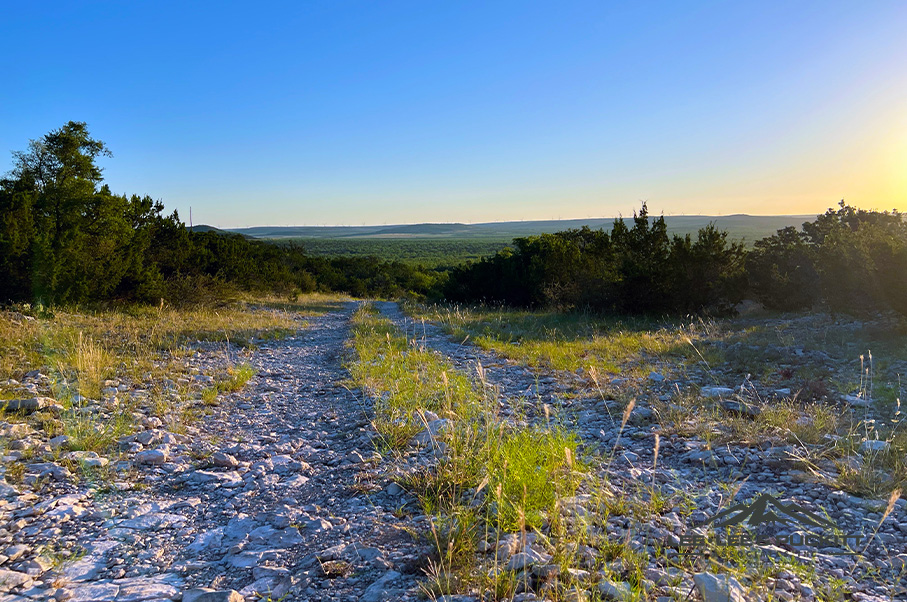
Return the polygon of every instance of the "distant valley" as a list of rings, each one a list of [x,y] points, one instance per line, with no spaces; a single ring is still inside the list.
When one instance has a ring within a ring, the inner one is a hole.
[[[193,231],[229,231],[247,237],[302,245],[308,254],[326,257],[374,257],[428,267],[452,266],[492,255],[511,243],[514,238],[555,232],[586,226],[611,230],[615,218],[590,218],[586,219],[495,222],[481,223],[430,223],[362,226],[260,226],[222,230],[204,225],[194,226]],[[735,240],[742,240],[746,246],[787,226],[799,227],[803,222],[815,219],[813,215],[757,216],[739,214],[724,216],[665,216],[670,234],[695,234],[701,228],[713,222]]]
[[[594,229],[611,229],[615,218],[588,218],[586,219],[519,221],[476,223],[433,223],[355,226],[260,226],[228,229],[234,232],[257,238],[276,239],[481,239],[488,241],[509,241],[513,238],[588,226]],[[738,214],[723,216],[692,215],[688,216],[665,216],[669,231],[679,234],[694,233],[713,221],[720,229],[727,230],[732,238],[745,240],[750,242],[772,234],[777,230],[789,226],[798,226],[816,216],[809,215],[759,216]]]

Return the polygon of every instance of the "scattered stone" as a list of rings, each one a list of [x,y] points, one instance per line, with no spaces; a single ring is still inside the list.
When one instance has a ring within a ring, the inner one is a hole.
[[[33,582],[32,577],[24,573],[0,568],[0,592],[7,592],[12,590],[15,588],[27,586]]]
[[[708,397],[719,397],[719,398],[732,395],[735,391],[732,389],[727,387],[715,386],[709,386],[703,387],[700,390],[701,395]]]
[[[169,458],[169,453],[166,447],[138,452],[135,456],[134,459],[137,464],[156,465],[161,465],[167,462]]]
[[[875,453],[886,453],[890,448],[890,443],[886,441],[874,440],[866,440],[861,443],[860,448],[860,452],[864,454]]]
[[[32,398],[22,399],[0,400],[0,409],[9,413],[18,412],[31,413],[50,406],[56,404],[56,400],[46,397],[34,397]]]
[[[244,602],[245,598],[238,592],[234,590],[215,590],[207,588],[191,589],[183,593],[182,602]]]
[[[693,576],[695,585],[703,599],[704,602],[745,602],[745,591],[738,581],[734,577],[724,574],[717,575],[709,573],[700,573]]]
[[[443,456],[446,420],[431,412],[418,413],[428,424],[412,442],[433,449],[382,456],[370,452],[375,434],[355,399],[337,385],[345,375],[339,362],[349,312],[313,318],[305,337],[257,341],[261,347],[251,350],[193,341],[175,358],[187,371],[163,386],[149,373],[139,382],[106,381],[104,401],[82,400],[74,412],[91,413],[91,420],[109,420],[119,399],[128,401],[135,433],[119,440],[133,462],[115,459],[103,495],[91,473],[74,480],[61,464],[30,459],[59,458],[64,465],[101,466],[108,460],[91,451],[72,451],[67,436],[48,438],[35,420],[0,421],[0,436],[9,440],[0,469],[18,488],[0,479],[0,569],[22,581],[1,602],[48,600],[80,602],[224,602],[286,599],[391,601],[415,598],[425,555],[405,533],[430,530],[426,515],[397,511],[406,493],[400,483],[384,481],[429,468]],[[618,558],[597,575],[607,557],[597,548],[551,540],[532,532],[504,534],[488,529],[476,549],[498,555],[481,560],[515,572],[518,585],[511,602],[599,599],[624,602],[632,592],[652,600],[686,599],[695,583],[703,602],[740,602],[744,588],[730,577],[704,573],[694,577],[674,567],[681,534],[701,534],[701,524],[731,503],[708,487],[730,479],[741,486],[736,504],[767,490],[789,492],[792,502],[832,519],[846,532],[879,523],[887,500],[862,499],[819,483],[802,484],[790,461],[811,455],[810,443],[753,440],[746,446],[724,441],[718,446],[665,429],[658,409],[715,377],[728,382],[739,376],[725,366],[676,370],[664,359],[651,379],[611,379],[611,388],[625,385],[638,402],[621,432],[619,403],[589,391],[598,375],[584,369],[574,373],[522,366],[480,349],[448,340],[434,325],[418,325],[420,343],[448,357],[457,369],[472,370],[480,360],[502,421],[515,428],[537,423],[540,413],[513,403],[528,396],[576,418],[576,434],[586,443],[619,444],[607,468],[594,468],[604,487],[593,496],[582,494],[557,501],[557,519],[568,529],[594,529],[597,537],[624,542],[650,562],[642,567],[644,578],[633,588],[618,579],[632,570]],[[907,534],[904,500],[899,500],[860,561],[828,548],[815,555],[816,571],[807,584],[784,570],[766,584],[780,600],[814,599],[832,577],[846,580],[853,574],[854,600],[869,602],[886,599],[864,570],[868,566],[888,577],[902,573],[907,555],[891,556]],[[586,520],[600,515],[606,496],[625,493],[622,483],[633,481],[662,488],[668,496],[686,488],[696,508],[690,517],[669,508],[648,518],[610,512],[601,523]],[[203,407],[195,392],[211,377],[195,378],[200,373],[223,374],[227,357],[253,364],[259,375],[246,390],[220,395],[221,405],[204,407],[207,416],[172,433],[179,407]],[[774,389],[775,376],[747,383],[759,397],[737,398],[729,387],[702,387],[702,394],[729,413],[756,416],[746,399],[788,397],[789,389]],[[860,471],[887,442],[866,440],[854,456],[815,462],[832,479],[846,465]],[[47,394],[53,383],[36,377],[27,387],[5,383],[21,397]],[[47,551],[51,543],[79,554],[52,571]],[[784,371],[818,355],[777,345],[774,354],[801,357],[779,365]],[[546,553],[565,544],[571,567],[563,570]],[[151,403],[163,394],[175,411],[166,415]],[[478,602],[476,595],[447,595],[444,602]],[[695,419],[693,408],[676,406],[678,419]],[[482,499],[494,492],[464,491],[464,499]],[[655,432],[661,432],[658,462],[653,462]],[[664,374],[676,375],[678,387],[662,385]],[[842,362],[825,357],[829,370]]]
[[[227,453],[219,451],[212,455],[211,460],[214,466],[225,468],[233,468],[237,467],[239,463],[235,457]]]

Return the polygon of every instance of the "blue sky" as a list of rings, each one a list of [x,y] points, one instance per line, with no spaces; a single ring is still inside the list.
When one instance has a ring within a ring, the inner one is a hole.
[[[656,213],[819,213],[842,198],[863,207],[904,209],[907,183],[907,2],[886,2],[424,2],[72,2],[8,3],[0,23],[3,90],[0,94],[0,151],[16,150],[69,120],[85,121],[115,154],[104,161],[106,179],[114,191],[152,195],[187,218],[190,205],[196,222],[229,226],[275,224],[342,224],[568,218],[628,214],[644,199]]]

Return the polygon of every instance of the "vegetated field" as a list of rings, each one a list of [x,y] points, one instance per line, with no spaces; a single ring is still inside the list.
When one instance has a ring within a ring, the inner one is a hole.
[[[483,224],[420,224],[389,226],[261,227],[231,229],[250,237],[301,244],[311,255],[330,257],[351,256],[355,257],[374,256],[387,261],[400,261],[432,268],[455,265],[493,255],[512,243],[513,238],[561,231],[586,225],[594,229],[611,230],[613,219],[587,219],[514,222],[499,222]],[[702,228],[713,222],[722,230],[726,230],[730,239],[743,241],[748,245],[787,226],[799,226],[815,216],[761,216],[734,215],[730,216],[666,216],[669,233],[678,235],[695,234]],[[196,229],[210,229],[206,225]]]
[[[355,239],[349,238],[339,239],[305,238],[291,240],[302,245],[307,253],[326,257],[353,256],[357,257],[374,256],[387,261],[398,261],[425,266],[429,268],[455,265],[493,255],[508,245],[510,241],[474,239]]]
[[[0,400],[53,394],[55,403],[28,413],[0,410],[3,487],[33,488],[19,500],[32,505],[59,491],[90,493],[82,505],[101,512],[118,499],[140,510],[164,499],[206,498],[199,511],[181,508],[195,530],[222,527],[244,510],[272,518],[260,501],[286,499],[290,481],[309,510],[351,524],[350,529],[332,528],[287,504],[276,508],[311,526],[285,519],[280,538],[311,527],[318,536],[298,539],[280,554],[290,568],[319,553],[319,588],[336,600],[352,597],[386,573],[433,599],[452,593],[499,601],[527,591],[553,601],[685,599],[702,574],[728,575],[761,601],[801,584],[815,593],[810,599],[831,602],[858,590],[897,600],[906,571],[897,563],[907,525],[900,493],[907,484],[907,434],[902,425],[900,374],[907,368],[907,322],[886,313],[856,319],[817,313],[777,314],[754,309],[732,319],[628,319],[590,314],[411,304],[360,301],[356,310],[341,296],[307,295],[294,299],[241,299],[210,307],[139,306],[93,311],[72,307],[51,314],[37,307],[0,312]],[[799,555],[784,546],[737,547],[712,539],[693,552],[678,543],[711,516],[767,494],[802,506],[865,538],[857,556]],[[204,579],[240,590],[254,581],[253,571],[210,562]],[[181,551],[196,535],[177,540],[175,528],[145,531],[142,549]],[[395,571],[362,563],[354,554],[377,547],[417,570]],[[34,511],[18,533],[45,533],[51,519]],[[190,487],[193,480],[217,478],[245,491]],[[49,574],[79,559],[77,551],[57,554]],[[163,552],[149,560],[166,572],[177,557]],[[257,538],[242,549],[255,552],[281,543]],[[305,583],[275,582],[304,600]],[[234,544],[218,539],[211,557],[223,558]],[[177,516],[149,512],[131,525]],[[284,413],[303,402],[308,409],[288,422]],[[340,483],[344,494],[322,492],[327,482]],[[291,440],[303,461],[292,469]],[[380,545],[366,539],[373,529],[383,533]],[[62,474],[49,485],[43,473]],[[68,528],[87,523],[74,515]],[[50,552],[35,547],[26,557]]]
[[[50,436],[67,435],[71,449],[98,452],[108,451],[117,439],[135,428],[132,412],[146,406],[171,430],[178,433],[204,413],[206,408],[180,398],[193,391],[211,406],[220,392],[239,389],[252,374],[240,355],[232,355],[230,345],[251,348],[258,342],[283,337],[305,326],[296,317],[300,311],[310,316],[335,308],[340,297],[314,294],[294,301],[266,297],[224,302],[215,307],[177,308],[133,305],[116,309],[61,308],[51,312],[37,307],[0,315],[0,417],[3,413],[3,402],[24,395],[16,379],[31,371],[43,373],[43,394],[50,394],[60,406],[31,416]],[[195,381],[183,361],[193,355],[195,345],[223,345],[225,355],[212,380]],[[86,400],[110,398],[121,384],[142,391],[129,402],[93,414],[80,411]]]
[[[780,314],[754,309],[746,315],[724,319],[692,319],[684,322],[604,317],[589,314],[409,304],[410,311],[419,318],[441,324],[453,337],[541,371],[568,372],[591,377],[596,388],[617,378],[624,395],[650,403],[684,435],[705,437],[710,445],[744,441],[752,444],[778,435],[791,441],[821,444],[812,461],[836,459],[853,453],[866,438],[889,442],[893,453],[878,456],[883,466],[862,466],[857,472],[841,464],[823,477],[854,493],[880,495],[907,486],[907,435],[901,403],[903,392],[902,376],[907,370],[907,319],[892,313],[858,320],[824,314]],[[741,425],[714,411],[696,392],[727,387],[720,395],[737,398],[761,412]],[[656,394],[665,389],[671,404]],[[694,404],[682,408],[678,402]]]
[[[377,239],[394,239],[413,238],[434,240],[452,239],[456,240],[471,239],[509,241],[513,238],[555,232],[587,226],[591,228],[610,230],[614,223],[614,218],[587,218],[564,220],[537,220],[465,224],[461,223],[433,223],[363,226],[268,226],[237,228],[229,230],[258,238],[275,239],[323,238],[332,239],[364,238]],[[665,217],[669,232],[681,235],[695,232],[713,222],[721,230],[728,230],[730,237],[751,241],[773,234],[776,230],[789,226],[799,227],[803,222],[815,219],[815,215],[757,216],[738,214],[723,216],[712,216],[698,215]]]
[[[861,583],[895,598],[906,569],[885,563],[900,550],[903,488],[907,485],[907,439],[900,404],[907,324],[895,315],[876,315],[860,320],[817,314],[780,315],[757,310],[733,319],[673,321],[617,319],[592,315],[409,304],[406,310],[415,320],[405,324],[388,312],[363,309],[355,317],[353,380],[373,398],[380,447],[402,453],[401,482],[418,497],[423,512],[434,518],[429,538],[436,548],[424,587],[430,597],[453,593],[494,592],[497,600],[528,589],[556,600],[571,600],[570,591],[616,592],[601,599],[654,599],[654,594],[689,593],[692,573],[730,574],[759,599],[773,599],[783,575],[809,585],[818,600],[839,600]],[[805,505],[836,523],[842,531],[865,534],[859,557],[848,559],[843,579],[836,571],[838,559],[798,557],[785,551],[709,543],[708,556],[663,544],[663,537],[765,493]],[[440,451],[441,459],[429,469],[411,464],[415,440]],[[433,333],[426,324],[439,324],[454,342]],[[835,510],[827,500],[848,500]],[[519,569],[529,562],[533,578]],[[466,352],[471,344],[485,351]],[[861,513],[867,522],[850,520]]]

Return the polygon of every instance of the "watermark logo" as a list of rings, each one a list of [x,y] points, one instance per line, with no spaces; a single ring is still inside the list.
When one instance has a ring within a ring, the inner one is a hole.
[[[704,522],[701,526],[710,526],[716,529],[711,540],[708,535],[687,534],[680,537],[681,549],[705,547],[711,542],[719,545],[734,546],[769,545],[799,547],[830,548],[829,553],[852,555],[862,540],[862,535],[843,533],[834,522],[792,503],[787,504],[768,494],[762,494],[749,505],[739,504],[721,512]],[[765,529],[755,529],[764,525],[779,525],[799,529],[788,534],[778,534],[764,533]],[[725,532],[717,531],[720,528],[730,528]]]

